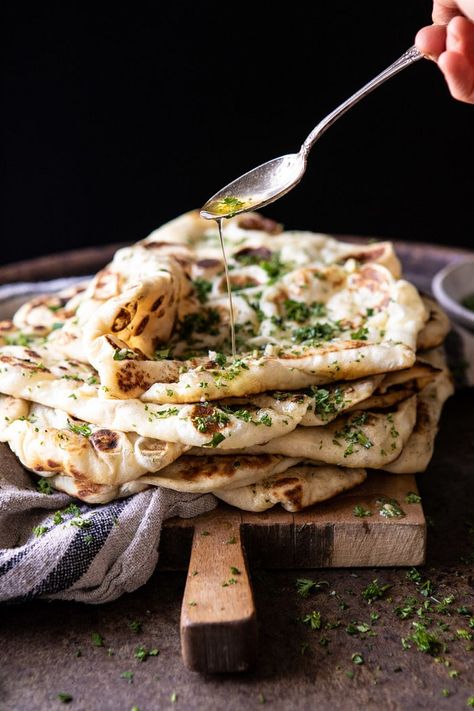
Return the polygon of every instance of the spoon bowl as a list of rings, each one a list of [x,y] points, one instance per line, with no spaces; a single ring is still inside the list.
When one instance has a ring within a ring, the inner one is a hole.
[[[207,219],[218,219],[265,206],[286,194],[300,181],[304,174],[306,167],[306,158],[300,153],[281,156],[258,166],[227,185],[208,200],[201,210],[201,215]]]

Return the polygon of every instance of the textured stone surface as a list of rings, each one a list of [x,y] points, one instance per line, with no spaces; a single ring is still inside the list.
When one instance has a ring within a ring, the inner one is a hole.
[[[1,608],[0,708],[17,711],[64,708],[56,695],[64,691],[74,696],[69,709],[130,711],[135,704],[141,711],[170,708],[195,709],[250,709],[260,707],[262,700],[273,709],[352,709],[359,708],[420,709],[466,708],[467,699],[474,691],[474,642],[457,638],[456,629],[469,630],[469,618],[455,612],[463,604],[474,614],[474,437],[473,391],[463,390],[447,403],[433,464],[419,479],[425,510],[435,525],[429,530],[428,561],[421,574],[432,581],[435,600],[455,595],[448,614],[427,613],[432,631],[448,646],[439,661],[413,647],[404,651],[400,638],[411,635],[413,619],[399,620],[393,609],[411,594],[418,599],[417,609],[426,599],[402,569],[255,572],[254,585],[260,628],[259,661],[255,670],[243,676],[202,677],[183,668],[180,657],[179,628],[180,603],[185,581],[184,574],[156,572],[146,587],[109,605],[95,607],[69,603],[34,603]],[[329,582],[305,600],[296,594],[295,582],[299,575]],[[360,593],[374,579],[393,586],[382,600],[367,604]],[[381,615],[371,626],[377,636],[349,635],[345,630],[350,621],[369,623],[372,611]],[[313,610],[321,611],[323,629],[313,631],[300,618]],[[137,646],[158,647],[161,654],[141,662],[134,657]],[[139,635],[129,628],[130,620],[142,620],[144,629]],[[104,647],[94,647],[91,638],[93,631],[103,635]],[[350,659],[354,653],[362,653],[365,664],[355,665]],[[133,684],[119,675],[126,671],[134,672]],[[323,628],[339,619],[342,625],[335,629]],[[457,679],[448,675],[452,670],[459,672]],[[328,638],[327,646],[320,645],[321,638]],[[443,632],[438,623],[451,626]]]

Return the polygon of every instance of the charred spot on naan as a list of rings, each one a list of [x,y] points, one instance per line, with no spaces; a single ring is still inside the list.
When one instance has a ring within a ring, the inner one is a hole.
[[[130,323],[135,315],[137,310],[137,306],[136,302],[134,303],[130,303],[125,306],[120,308],[116,315],[111,327],[112,333],[117,333],[125,329]]]
[[[9,365],[34,372],[50,373],[51,371],[42,363],[38,362],[34,362],[29,359],[25,359],[17,357],[7,354],[2,354],[0,357],[0,361]]]
[[[243,248],[234,253],[234,257],[237,261],[250,262],[268,261],[272,257],[273,253],[271,250],[264,246],[258,247],[249,247]]]
[[[300,481],[297,477],[286,477],[275,480],[271,485],[271,487],[281,501],[285,501],[291,504],[292,510],[297,511],[303,509],[303,487]]]
[[[200,403],[194,405],[191,410],[190,419],[195,429],[199,432],[207,435],[211,435],[226,429],[230,421],[230,417],[222,411],[208,403]]]
[[[99,300],[105,300],[117,296],[120,292],[120,282],[119,275],[108,268],[105,268],[97,273],[92,285],[91,289],[93,297]]]
[[[133,360],[125,360],[118,364],[115,371],[116,381],[119,389],[124,393],[130,393],[130,391],[135,390],[145,391],[150,387],[152,383],[145,375],[141,366]]]
[[[264,469],[271,464],[275,457],[267,454],[247,456],[222,456],[218,457],[206,456],[203,457],[199,456],[186,455],[183,459],[184,467],[182,473],[183,478],[188,481],[198,480],[203,478],[214,479],[222,477],[233,478],[240,467],[244,467],[248,471],[253,471],[257,472]]]
[[[107,429],[99,429],[92,434],[89,438],[89,442],[96,450],[108,452],[114,451],[118,447],[119,441],[119,435],[114,431]]]
[[[240,228],[244,230],[252,230],[263,231],[269,234],[274,235],[281,233],[283,230],[283,226],[272,219],[264,217],[258,213],[254,213],[250,214],[245,214],[238,216],[237,223]]]

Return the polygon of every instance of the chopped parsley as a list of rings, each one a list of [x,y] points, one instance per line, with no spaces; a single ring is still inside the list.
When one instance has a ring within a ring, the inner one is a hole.
[[[92,632],[91,637],[91,639],[93,646],[99,647],[103,647],[104,645],[104,640],[101,634],[97,632]]]
[[[77,425],[68,420],[68,426],[70,430],[76,434],[81,435],[87,438],[92,435],[92,431],[90,425],[88,424]]]
[[[359,329],[351,333],[351,339],[356,340],[367,340],[368,334],[368,328],[361,326]]]
[[[220,323],[220,317],[219,313],[216,309],[208,308],[196,313],[192,313],[186,314],[183,320],[178,323],[178,335],[184,340],[188,341],[191,336],[194,332],[199,333],[205,333],[211,335],[218,335],[218,326]]]
[[[410,640],[414,642],[417,648],[421,651],[434,656],[440,653],[444,646],[435,635],[427,631],[426,627],[423,623],[417,622],[412,622],[414,632],[409,637]]]
[[[344,452],[344,458],[353,454],[355,452],[354,448],[357,444],[369,450],[373,446],[373,442],[366,436],[360,426],[366,424],[367,418],[368,416],[366,412],[363,413],[354,417],[340,430],[336,431],[333,442],[338,445],[339,443],[338,439],[343,438],[348,445]]]
[[[360,653],[354,653],[353,655],[352,653],[351,660],[352,662],[357,665],[361,665],[364,664],[364,659],[362,654]]]
[[[225,439],[225,437],[222,433],[218,432],[212,436],[212,437],[210,441],[201,446],[215,448]]]
[[[297,592],[302,598],[307,598],[311,592],[314,592],[319,589],[324,585],[329,585],[328,581],[317,581],[310,579],[305,578],[301,578],[296,580],[296,584]]]
[[[175,416],[179,413],[178,408],[172,407],[162,410],[151,410],[148,406],[144,406],[149,416],[147,420],[152,421],[152,418],[160,419],[164,419],[170,417]]]
[[[381,585],[378,583],[378,579],[374,579],[362,592],[362,598],[370,604],[375,600],[383,598],[386,591],[393,586],[389,584]]]
[[[131,630],[138,634],[142,632],[142,628],[143,624],[141,621],[137,620],[133,620],[129,622],[129,626]]]
[[[408,492],[406,496],[405,497],[404,502],[408,504],[417,504],[421,503],[421,496],[420,496],[414,492]]]
[[[335,326],[329,323],[318,323],[311,326],[297,328],[292,331],[292,340],[299,344],[310,341],[315,342],[328,341],[334,338],[339,333],[339,329]]]
[[[127,680],[129,684],[132,684],[133,683],[134,673],[131,671],[125,671],[120,674],[120,677]]]
[[[170,348],[165,348],[167,349],[161,349],[155,350],[154,355],[154,359],[157,360],[163,360],[168,358],[170,354]]]
[[[44,526],[39,525],[39,526],[34,527],[32,531],[35,537],[40,537],[44,535],[48,530],[48,528]]]
[[[62,692],[57,694],[57,697],[61,703],[65,704],[69,703],[73,700],[73,696],[68,693]]]
[[[197,297],[200,303],[203,304],[208,300],[208,295],[212,289],[212,283],[204,279],[200,278],[196,278],[193,282]]]
[[[389,499],[385,497],[380,497],[376,503],[380,506],[379,513],[380,515],[386,518],[400,518],[405,516],[405,513],[401,507],[396,499]]]
[[[39,492],[43,494],[50,495],[53,493],[53,489],[50,484],[45,478],[42,478],[37,482],[36,487]]]
[[[292,299],[286,299],[283,303],[286,318],[299,323],[303,323],[311,317],[324,317],[326,314],[326,306],[321,302],[314,302],[309,305],[304,302],[300,302]]]
[[[220,367],[224,367],[225,366],[227,361],[227,357],[222,353],[216,353],[214,360]]]
[[[220,206],[226,208],[230,208],[233,210],[241,209],[240,208],[245,205],[245,202],[234,196],[227,196],[218,202]]]
[[[345,402],[343,391],[338,386],[331,390],[324,388],[320,388],[316,386],[311,386],[310,391],[311,395],[314,399],[315,405],[314,404],[315,412],[324,418],[326,415],[337,413],[343,406]]]
[[[368,509],[364,508],[361,504],[357,504],[354,508],[353,512],[354,516],[362,518],[367,517],[372,515],[372,512]]]
[[[159,653],[159,649],[155,648],[148,650],[143,646],[140,646],[136,648],[134,656],[137,660],[141,662],[145,662],[148,657],[152,656],[156,657]]]
[[[468,309],[472,311],[474,311],[474,293],[472,293],[462,299],[461,304],[463,306]]]
[[[136,356],[135,352],[129,349],[124,348],[120,349],[116,348],[113,355],[113,360],[118,361],[120,361],[128,359],[134,359]]]
[[[214,424],[224,428],[230,421],[229,416],[220,410],[216,409],[212,413],[205,415],[192,417],[192,421],[194,425],[199,432],[206,433]]]
[[[322,625],[321,614],[319,611],[313,611],[305,615],[302,619],[303,624],[306,624],[310,626],[312,630],[320,630]]]

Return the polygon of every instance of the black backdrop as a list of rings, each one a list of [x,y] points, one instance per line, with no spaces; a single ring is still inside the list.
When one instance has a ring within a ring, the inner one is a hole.
[[[287,2],[280,11],[272,3],[162,2],[114,2],[114,6],[92,3],[9,3],[3,21],[3,110],[1,115],[4,164],[2,262],[85,245],[142,238],[156,226],[182,212],[202,204],[214,191],[256,164],[295,149],[317,121],[412,44],[416,29],[430,21],[431,3],[427,0],[402,0],[398,3],[364,2]],[[452,100],[437,69],[431,62],[418,62],[373,94],[330,129],[313,150],[306,179],[289,195],[265,211],[290,227],[332,232],[388,236],[469,246],[472,231],[474,108]]]

